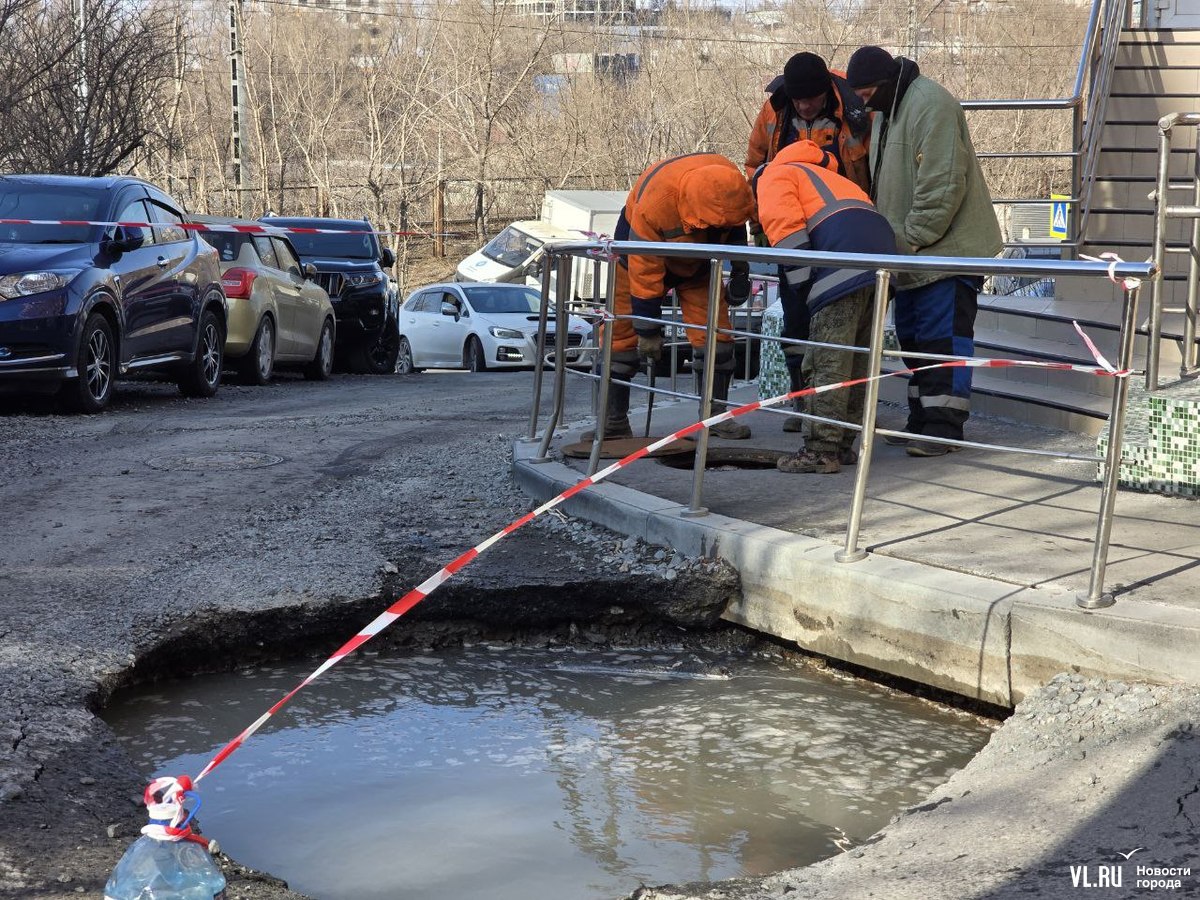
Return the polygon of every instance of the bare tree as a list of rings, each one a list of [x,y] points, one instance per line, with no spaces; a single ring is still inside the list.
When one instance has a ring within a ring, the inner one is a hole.
[[[154,109],[161,104],[174,76],[172,19],[169,12],[155,9],[139,10],[117,0],[94,0],[86,5],[82,41],[70,3],[53,2],[25,11],[4,26],[11,40],[4,43],[9,68],[26,67],[34,76],[17,80],[19,87],[5,121],[5,138],[0,154],[6,169],[18,171],[45,171],[87,175],[105,174],[125,167],[154,130]],[[63,46],[77,51],[64,53]]]

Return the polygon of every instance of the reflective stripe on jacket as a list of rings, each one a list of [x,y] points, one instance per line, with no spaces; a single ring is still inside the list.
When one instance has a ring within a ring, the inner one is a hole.
[[[840,73],[831,72],[834,88],[824,114],[798,133],[791,128],[789,120],[796,114],[783,89],[781,75],[772,81],[767,89],[769,96],[763,105],[753,127],[749,141],[745,168],[750,178],[760,165],[772,161],[783,147],[798,140],[810,140],[820,147],[832,147],[843,173],[865,191],[870,191],[870,172],[867,158],[871,135],[871,118]]]
[[[640,176],[629,193],[623,212],[623,220],[628,223],[628,239],[635,241],[746,245],[746,221],[753,213],[753,198],[740,169],[726,157],[713,153],[694,153],[655,162]],[[628,269],[633,314],[660,319],[662,300],[667,291],[692,278],[707,277],[708,260],[632,255],[621,259]],[[681,194],[681,185],[690,174],[714,165],[735,174],[745,187],[743,200],[727,208],[707,206],[691,209]],[[635,323],[635,329],[658,328],[644,323]]]
[[[830,252],[896,254],[894,232],[887,220],[877,211],[864,191],[851,181],[830,168],[837,165],[829,154],[810,141],[799,141],[781,150],[774,161],[766,167],[758,181],[758,202],[759,218],[772,245],[786,249],[807,249]],[[837,299],[872,283],[875,274],[870,270],[799,266],[791,269],[786,277],[806,301],[811,312],[815,312]]]

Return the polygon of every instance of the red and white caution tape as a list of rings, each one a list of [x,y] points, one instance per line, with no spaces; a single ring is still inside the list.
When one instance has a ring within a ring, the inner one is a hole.
[[[432,593],[454,575],[499,541],[589,487],[602,481],[628,465],[701,430],[763,408],[776,405],[797,398],[855,386],[884,378],[941,368],[967,367],[976,368],[1031,367],[1127,378],[1129,370],[1115,370],[1109,366],[1092,367],[1075,364],[1003,359],[965,359],[949,361],[790,392],[769,399],[751,402],[696,422],[655,441],[576,483],[545,503],[517,519],[455,559],[395,602],[345,643],[329,658],[249,726],[221,749],[192,781],[199,782],[224,761],[301,690],[385,629]]]
[[[1105,262],[1109,263],[1108,279],[1114,284],[1126,290],[1130,290],[1140,287],[1141,279],[1131,276],[1118,280],[1115,270],[1117,264],[1124,262],[1119,255],[1112,251],[1108,251],[1095,256],[1079,253],[1079,259],[1096,262]]]
[[[224,223],[192,222],[173,223],[126,221],[60,220],[34,219],[5,219],[0,219],[0,225],[75,226],[123,227],[149,229],[175,227],[190,231],[230,232],[254,234],[280,235],[295,234],[371,234],[383,236],[440,237],[458,237],[473,236],[474,232],[387,231],[372,229],[346,229],[275,225],[252,223]]]

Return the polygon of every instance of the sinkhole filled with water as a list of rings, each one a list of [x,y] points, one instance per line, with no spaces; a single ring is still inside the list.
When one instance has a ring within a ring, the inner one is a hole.
[[[732,656],[674,648],[606,650],[478,645],[454,650],[351,657],[313,683],[199,785],[203,831],[234,859],[287,880],[294,890],[319,898],[405,898],[409,900],[612,900],[645,885],[759,875],[817,861],[856,846],[906,806],[919,802],[984,746],[991,723],[872,684],[825,672],[773,652]],[[198,773],[213,754],[313,670],[311,661],[146,686],[121,694],[103,714],[146,775]]]

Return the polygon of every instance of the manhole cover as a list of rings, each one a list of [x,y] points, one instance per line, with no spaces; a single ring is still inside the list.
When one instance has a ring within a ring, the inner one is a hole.
[[[147,460],[146,464],[154,469],[168,471],[195,471],[199,472],[247,470],[268,467],[281,463],[285,459],[280,456],[263,453],[227,451],[216,451],[183,455],[154,457]]]
[[[706,470],[735,469],[775,469],[777,460],[790,454],[786,451],[743,447],[714,447],[710,445],[706,455]],[[695,452],[658,458],[660,464],[679,469],[693,469],[695,461]]]
[[[631,437],[609,439],[602,442],[600,459],[620,459],[660,439],[656,437],[644,438]],[[694,441],[686,439],[677,440],[654,452],[650,457],[659,458],[680,454],[691,460],[694,456]],[[590,458],[592,441],[582,442],[583,441],[563,446],[562,453],[568,458]]]

